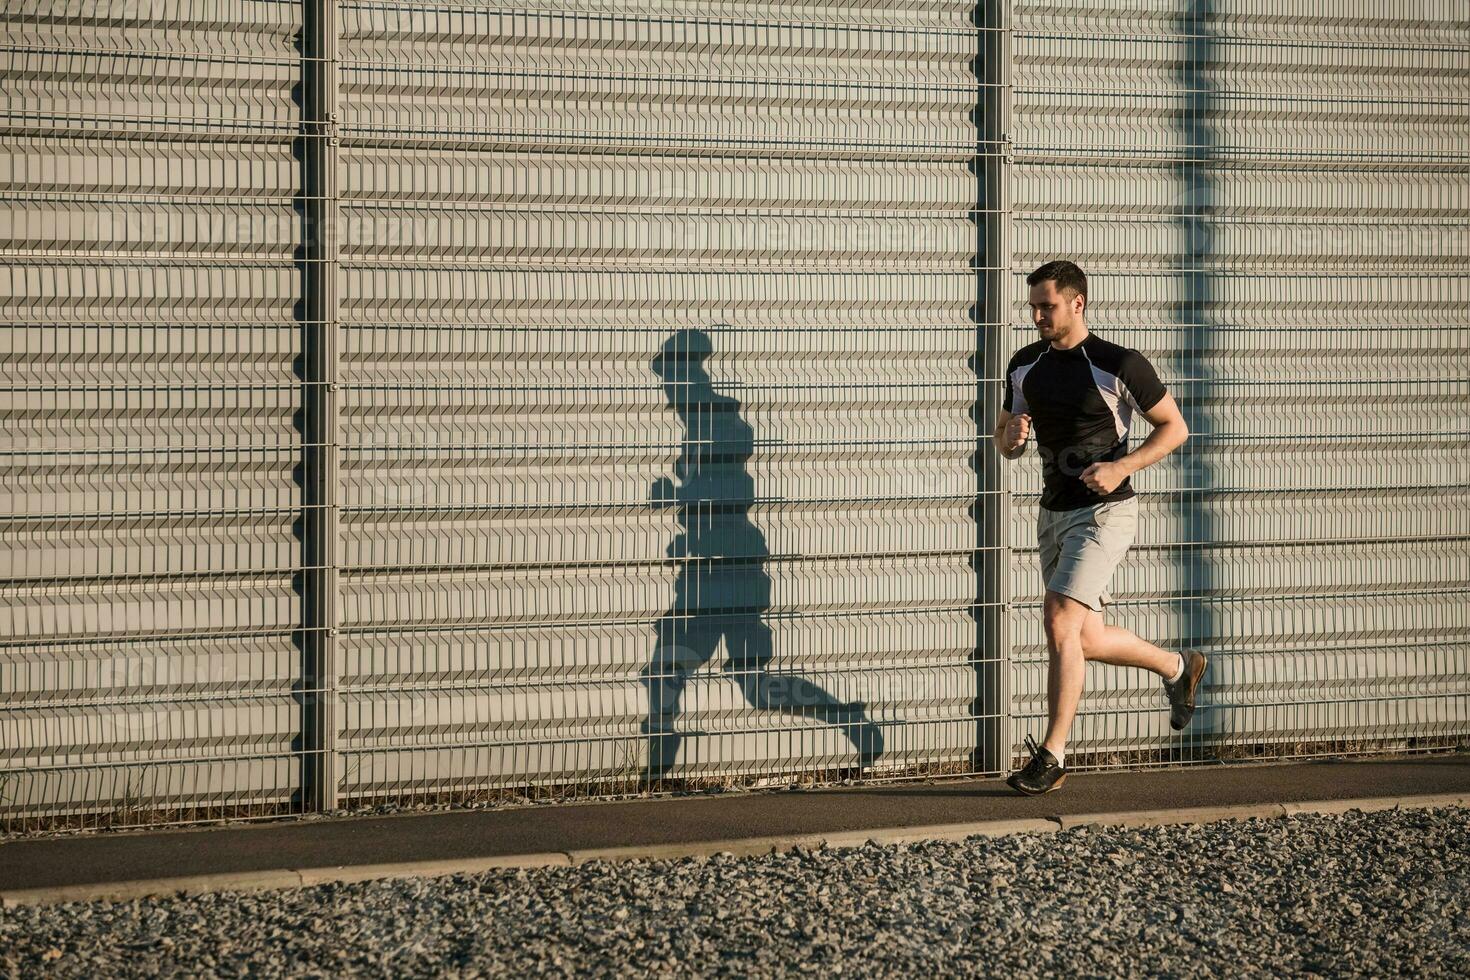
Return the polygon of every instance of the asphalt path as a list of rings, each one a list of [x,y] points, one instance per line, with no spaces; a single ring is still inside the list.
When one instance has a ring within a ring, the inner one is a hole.
[[[462,861],[507,856],[820,834],[839,834],[937,825],[1205,807],[1224,807],[1470,792],[1470,752],[1356,761],[1326,760],[1287,764],[1232,764],[1070,775],[1062,790],[1039,797],[1021,797],[998,779],[953,779],[798,791],[778,790],[648,799],[277,822],[145,832],[120,832],[0,841],[0,892],[182,877],[226,875],[282,869]]]

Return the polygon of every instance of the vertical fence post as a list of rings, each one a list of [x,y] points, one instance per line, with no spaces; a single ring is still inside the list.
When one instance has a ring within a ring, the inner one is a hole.
[[[1002,379],[1010,354],[1011,267],[1010,176],[1011,33],[1010,0],[987,0],[977,8],[980,32],[978,78],[980,84],[977,169],[978,202],[976,304],[978,331],[975,347],[976,366],[981,379]],[[1007,463],[998,454],[991,438],[1002,400],[1002,385],[981,381],[976,402],[976,470],[980,495],[976,510],[979,553],[977,592],[976,750],[971,764],[976,771],[1003,772],[1010,766],[1011,650],[1010,611],[1011,589],[1011,512]]]
[[[301,117],[302,211],[302,388],[303,396],[302,539],[303,569],[301,583],[303,626],[302,807],[311,812],[337,809],[340,779],[337,749],[338,499],[337,395],[338,328],[337,243],[337,0],[303,0]]]

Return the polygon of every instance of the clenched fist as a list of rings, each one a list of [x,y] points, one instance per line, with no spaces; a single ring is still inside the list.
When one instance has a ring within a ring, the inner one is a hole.
[[[1001,448],[1003,454],[1008,456],[1024,443],[1029,435],[1031,418],[1028,414],[1020,414],[1012,417],[1008,422],[1006,427],[1004,444]]]

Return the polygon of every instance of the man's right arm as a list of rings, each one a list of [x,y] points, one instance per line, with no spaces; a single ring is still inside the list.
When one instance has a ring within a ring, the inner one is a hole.
[[[1029,418],[1024,397],[1014,386],[1015,373],[1020,352],[1016,353],[1007,365],[1003,383],[1003,393],[997,421],[993,434],[995,447],[1002,457],[1012,461],[1025,453],[1025,437],[1017,445],[1011,445],[1008,438],[1008,431],[1016,414],[1011,410],[1019,408],[1019,415],[1026,418],[1026,426],[1029,430]]]
[[[1003,408],[999,412],[997,424],[993,434],[996,448],[1000,455],[1009,460],[1017,459],[1025,453],[1025,441],[1014,447],[1007,445],[1007,430],[1013,413]]]

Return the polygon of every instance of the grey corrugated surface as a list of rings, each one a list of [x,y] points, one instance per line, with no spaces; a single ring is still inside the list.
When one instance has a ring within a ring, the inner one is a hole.
[[[348,796],[639,775],[650,751],[639,730],[650,700],[641,679],[669,609],[713,629],[723,615],[749,625],[755,608],[770,630],[771,675],[799,674],[889,726],[884,763],[964,762],[974,742],[973,516],[972,326],[975,54],[968,4],[946,3],[898,13],[877,5],[761,4],[604,5],[559,2],[550,13],[358,2],[343,6],[344,214],[351,229],[344,254],[345,440],[343,634]],[[711,335],[708,399],[728,398],[729,413],[701,415],[691,439],[752,439],[749,461],[692,490],[691,514],[737,498],[753,499],[748,521],[732,517],[724,553],[757,558],[772,581],[768,604],[750,564],[697,582],[703,594],[677,598],[677,512],[650,507],[650,485],[672,476],[687,435],[650,362],[684,328]],[[691,678],[675,724],[687,733],[671,775],[792,772],[854,761],[854,747],[832,724],[751,707],[722,666],[724,647]]]
[[[249,806],[287,801],[300,780],[292,746],[300,716],[290,690],[299,674],[291,634],[300,618],[291,575],[300,557],[291,531],[300,501],[291,474],[299,452],[291,415],[300,401],[292,364],[297,348],[296,297],[292,86],[300,73],[293,47],[300,16],[292,3],[179,1],[136,4],[9,4],[3,17],[4,136],[0,140],[0,191],[4,197],[0,356],[4,369],[0,544],[0,822],[14,816],[195,806]]]
[[[467,0],[447,4],[341,3],[340,74],[340,710],[345,798],[423,796],[532,782],[605,785],[648,766],[649,668],[661,628],[735,624],[683,692],[674,776],[775,775],[855,762],[834,706],[858,704],[886,736],[878,768],[970,765],[983,660],[974,606],[1001,562],[975,551],[980,508],[1000,505],[975,472],[977,244],[984,237],[974,4],[532,1],[507,8]],[[1156,685],[1114,668],[1092,668],[1071,759],[1186,761],[1270,742],[1284,753],[1470,734],[1470,514],[1467,17],[1459,0],[1421,3],[1402,18],[1367,3],[1090,0],[1015,4],[1012,237],[1016,325],[1025,323],[1023,273],[1063,254],[1093,274],[1093,329],[1151,356],[1195,431],[1184,449],[1135,478],[1145,503],[1138,544],[1114,579],[1117,621],[1166,646],[1196,645],[1215,654],[1211,686],[1188,737],[1168,732]],[[0,656],[0,822],[17,814],[300,804],[300,529],[300,221],[298,2],[151,0],[123,5],[13,3],[4,14],[0,356],[6,366]],[[1006,465],[1019,493],[1011,509],[1015,736],[1042,726],[1045,668],[1033,528],[1039,476],[1033,454]],[[814,681],[831,703],[824,720],[753,708],[724,664],[732,643],[770,657],[767,679]],[[682,424],[654,357],[695,342],[709,336],[708,378]],[[681,488],[680,470],[712,439],[731,449],[724,467]],[[695,549],[684,520],[711,523]]]
[[[1193,434],[1183,449],[1132,479],[1142,498],[1139,538],[1113,582],[1119,602],[1107,617],[1166,647],[1197,646],[1215,659],[1195,725],[1182,735],[1168,729],[1153,678],[1093,664],[1069,755],[1126,750],[1163,762],[1205,757],[1247,744],[1386,743],[1470,733],[1470,433],[1466,427],[1470,369],[1467,148],[1470,144],[1470,26],[1462,3],[1418,4],[1409,20],[1369,2],[1322,5],[1194,0],[1175,4],[1092,3],[1084,13],[1052,4],[1017,4],[1016,296],[1025,273],[1051,257],[1071,257],[1091,273],[1090,324],[1097,333],[1148,354],[1184,410]],[[1038,461],[1023,457],[1015,525],[1017,590],[1032,603],[1020,609],[1015,646],[1016,736],[1045,728],[1045,670],[1035,536]]]

